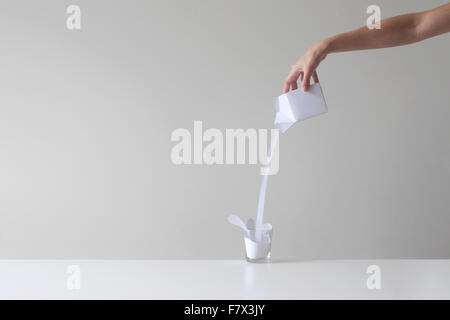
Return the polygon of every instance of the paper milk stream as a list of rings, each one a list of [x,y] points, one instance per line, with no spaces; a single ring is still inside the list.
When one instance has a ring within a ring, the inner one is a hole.
[[[309,91],[305,92],[300,89],[294,90],[280,96],[274,98],[274,104],[276,111],[275,121],[274,122],[275,128],[279,129],[281,133],[285,132],[295,123],[327,112],[328,111],[320,84],[316,83],[311,85]],[[262,173],[262,179],[258,201],[257,215],[254,232],[254,237],[245,238],[247,256],[248,258],[250,250],[255,255],[254,258],[264,258],[271,253],[264,251],[270,250],[271,238],[267,239],[267,231],[264,238],[262,236],[263,232],[260,227],[263,223],[264,205],[268,179],[268,174],[273,153],[279,138],[277,134],[272,140],[267,162]],[[255,248],[255,246],[260,246],[260,248]]]
[[[318,115],[322,114],[327,112],[327,108],[319,82],[316,84],[312,84],[309,91],[305,92],[300,89],[294,90],[275,98],[274,103],[276,111],[276,115],[274,123],[276,128],[278,128],[282,134],[294,124],[299,121]],[[267,164],[264,169],[260,190],[258,202],[258,208],[257,213],[256,226],[262,225],[263,221],[264,207],[268,176],[268,172],[272,158],[273,151],[278,141],[279,137],[277,135],[275,141],[271,141],[271,147],[268,156]],[[255,235],[257,241],[261,241],[261,232],[257,231]]]
[[[262,179],[258,201],[257,215],[256,222],[256,229],[263,224],[263,218],[265,199],[268,177],[269,176],[268,172],[271,164],[273,152],[275,149],[277,142],[278,144],[279,135],[276,135],[271,141],[271,146],[266,164],[262,173]],[[255,235],[256,241],[261,241],[261,232],[258,230],[256,230]]]

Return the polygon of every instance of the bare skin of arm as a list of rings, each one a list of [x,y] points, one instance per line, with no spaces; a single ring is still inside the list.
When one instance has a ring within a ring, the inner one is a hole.
[[[308,91],[311,77],[317,82],[319,81],[316,70],[320,63],[331,53],[358,50],[376,49],[383,48],[406,45],[417,42],[445,33],[450,32],[450,2],[439,7],[423,12],[402,15],[386,19],[381,21],[381,29],[370,29],[366,26],[355,30],[340,34],[321,40],[310,48],[292,67],[291,71],[285,80],[283,93],[287,93],[290,89],[294,90],[298,88],[297,80],[301,77],[302,90]]]

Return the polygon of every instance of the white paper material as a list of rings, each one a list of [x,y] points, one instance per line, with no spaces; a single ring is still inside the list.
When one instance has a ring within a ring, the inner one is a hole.
[[[257,226],[252,218],[249,218],[246,224],[247,232],[244,238],[247,258],[253,260],[257,260],[268,259],[270,258],[272,238],[272,229],[273,229],[271,224],[262,224],[261,226]],[[257,240],[257,233],[259,238]]]
[[[278,142],[279,136],[277,135],[275,140],[271,140],[271,147],[268,156],[267,163],[263,171],[261,184],[259,196],[258,201],[257,215],[256,224],[257,230],[263,224],[263,220],[264,208],[266,193],[268,177],[268,172],[270,168],[272,159],[273,152]],[[261,233],[257,231],[255,237],[257,241],[261,241]]]
[[[321,87],[319,83],[315,83],[310,85],[309,91],[305,92],[301,89],[293,90],[287,93],[274,98],[274,103],[276,111],[277,111],[274,123],[276,128],[280,129],[281,133],[283,133],[295,123],[299,121],[325,113],[328,111]]]
[[[264,224],[257,226],[255,222],[252,218],[249,218],[245,224],[244,223],[241,218],[236,215],[230,215],[227,220],[232,224],[241,228],[244,232],[244,240],[246,251],[246,255],[248,259],[255,260],[269,259],[270,258],[272,231],[273,228],[271,224]],[[256,238],[257,234],[259,235],[259,239]]]
[[[256,241],[254,237],[250,236],[244,237],[246,249],[246,254],[248,258],[254,260],[269,259],[271,252],[271,231],[262,233],[262,237],[260,241]]]
[[[320,84],[316,83],[311,85],[309,91],[305,92],[300,89],[294,90],[280,96],[274,98],[274,102],[276,113],[274,124],[282,133],[286,132],[292,125],[299,121],[303,120],[325,113],[328,111]],[[248,219],[246,226],[238,216],[230,216],[228,220],[232,224],[236,225],[244,230],[244,235],[247,257],[253,260],[257,260],[270,258],[270,254],[272,239],[272,226],[269,224],[263,224],[264,205],[268,178],[267,171],[270,166],[273,151],[278,139],[272,141],[265,170],[263,174],[259,197],[256,224],[253,219]]]

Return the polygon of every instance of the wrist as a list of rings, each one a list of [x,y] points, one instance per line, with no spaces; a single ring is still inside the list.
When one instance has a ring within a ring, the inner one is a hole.
[[[327,38],[320,41],[319,41],[318,45],[320,52],[322,55],[326,55],[333,52],[333,50],[334,42],[332,38]]]

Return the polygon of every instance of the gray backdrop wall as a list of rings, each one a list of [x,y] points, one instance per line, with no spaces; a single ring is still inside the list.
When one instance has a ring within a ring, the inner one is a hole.
[[[280,93],[283,80],[292,65],[312,44],[324,37],[365,25],[367,7],[373,1],[249,1],[192,0],[188,1],[19,1],[1,1],[0,16],[0,258],[243,258],[242,232],[225,221],[230,212],[247,218],[255,216],[260,181],[259,166],[176,166],[170,161],[171,133],[177,128],[192,128],[194,120],[202,120],[205,128],[270,128],[274,117],[272,98]],[[444,35],[415,45],[390,49],[329,55],[318,70],[330,113],[298,124],[281,137],[279,174],[269,178],[265,221],[274,224],[273,256],[285,259],[378,258],[450,258],[450,180],[449,35]],[[445,1],[379,1],[383,18],[438,6]],[[76,3],[82,8],[82,31],[66,30],[66,7]]]

